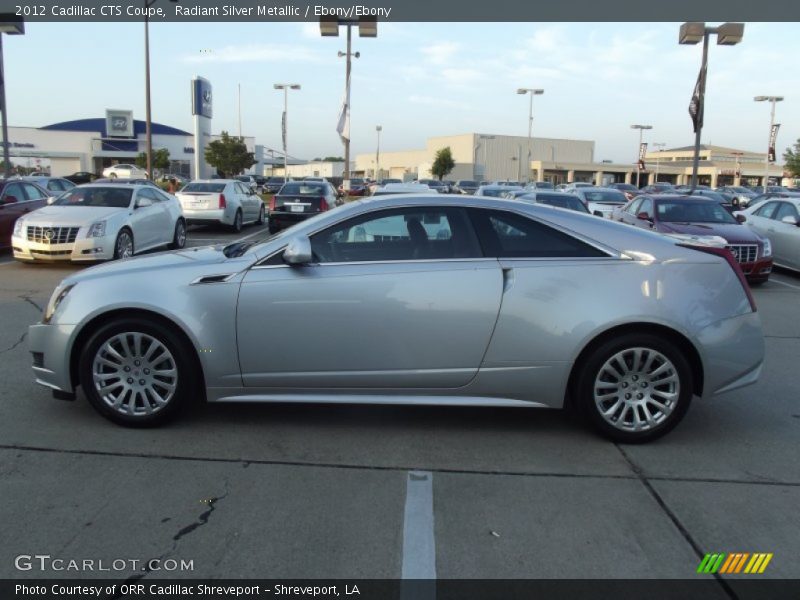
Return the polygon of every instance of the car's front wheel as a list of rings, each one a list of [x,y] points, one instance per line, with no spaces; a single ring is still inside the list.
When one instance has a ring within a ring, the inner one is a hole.
[[[135,427],[155,426],[173,417],[192,391],[192,367],[186,345],[173,331],[146,319],[128,318],[114,321],[102,326],[86,343],[80,356],[79,371],[81,385],[88,400],[101,415],[118,424]]]
[[[627,443],[642,443],[658,438],[673,429],[686,414],[693,395],[692,371],[681,350],[669,340],[650,334],[627,334],[602,343],[590,353],[580,370],[575,390],[580,407],[594,428],[613,441]]]
[[[115,242],[114,253],[114,259],[124,259],[131,258],[134,253],[134,242],[132,234],[128,229],[122,229],[118,235]]]
[[[278,224],[275,220],[272,219],[268,219],[268,230],[270,234],[274,234],[279,232],[280,228]]]

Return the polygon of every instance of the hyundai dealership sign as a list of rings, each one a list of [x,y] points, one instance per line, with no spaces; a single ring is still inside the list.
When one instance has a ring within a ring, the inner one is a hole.
[[[192,114],[201,116],[211,119],[213,114],[212,105],[212,89],[209,81],[201,77],[197,77],[192,80]]]
[[[134,137],[134,127],[133,112],[130,110],[122,110],[106,109],[106,132],[108,137],[121,137],[130,138]]]
[[[209,81],[201,77],[197,76],[192,79],[191,85],[192,113],[194,117],[194,153],[195,157],[194,178],[199,179],[208,178],[210,170],[205,160],[205,147],[210,138],[210,125],[213,112],[212,107],[212,87]]]

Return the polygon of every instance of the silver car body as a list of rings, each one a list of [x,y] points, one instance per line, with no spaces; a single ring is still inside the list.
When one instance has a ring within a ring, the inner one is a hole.
[[[613,214],[614,209],[626,205],[628,201],[624,194],[618,189],[586,186],[579,186],[571,192],[582,200],[591,214],[611,219]],[[608,197],[598,201],[592,201],[593,192],[595,192]],[[613,200],[614,197],[618,198],[618,202]]]
[[[92,268],[66,278],[55,291],[47,309],[50,322],[30,326],[29,337],[37,383],[69,394],[77,387],[75,361],[86,338],[108,315],[150,315],[170,322],[185,335],[198,359],[208,401],[388,403],[562,407],[572,369],[589,343],[619,328],[661,327],[685,339],[701,382],[694,393],[707,397],[755,382],[761,370],[764,346],[759,315],[752,310],[742,284],[725,259],[680,246],[662,236],[584,214],[522,203],[465,196],[396,196],[352,202],[296,225],[236,257],[226,258],[221,247],[207,247],[154,255]],[[301,248],[314,235],[344,221],[370,212],[400,208],[443,207],[454,210],[494,210],[530,219],[585,242],[604,256],[589,258],[482,258],[314,263],[289,266],[281,258],[289,243]]]
[[[237,180],[213,179],[209,180],[193,180],[175,194],[181,204],[186,219],[191,223],[218,223],[226,225],[233,225],[237,212],[241,211],[243,224],[252,223],[257,221],[264,205],[261,199],[247,184]],[[218,187],[219,191],[198,191],[194,189],[194,184]],[[220,196],[224,196],[224,207],[220,208]]]
[[[12,238],[14,259],[30,262],[38,260],[52,261],[67,260],[78,262],[108,260],[114,258],[115,243],[122,228],[130,230],[133,240],[133,252],[137,253],[170,244],[173,240],[178,220],[184,219],[181,208],[175,197],[149,185],[111,183],[97,184],[93,183],[75,187],[65,194],[70,194],[84,188],[97,189],[118,189],[132,192],[130,203],[122,208],[99,206],[70,206],[50,205],[31,212],[17,220]],[[103,235],[90,235],[90,227],[103,222]]]
[[[772,248],[774,265],[800,271],[800,215],[800,194],[790,196],[788,192],[760,201],[743,211],[738,211],[746,217],[745,223],[752,229],[762,236],[770,240]]]

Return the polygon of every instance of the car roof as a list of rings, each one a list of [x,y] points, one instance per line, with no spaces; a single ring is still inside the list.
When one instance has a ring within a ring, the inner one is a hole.
[[[153,186],[145,184],[135,183],[121,183],[91,182],[93,183],[81,184],[71,190],[87,188],[106,188],[125,189],[148,188],[152,188]]]

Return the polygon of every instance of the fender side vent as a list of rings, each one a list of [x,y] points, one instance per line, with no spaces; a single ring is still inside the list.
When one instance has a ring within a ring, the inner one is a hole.
[[[205,284],[222,283],[228,281],[235,274],[221,274],[219,275],[213,275],[203,276],[193,281],[191,285]]]

